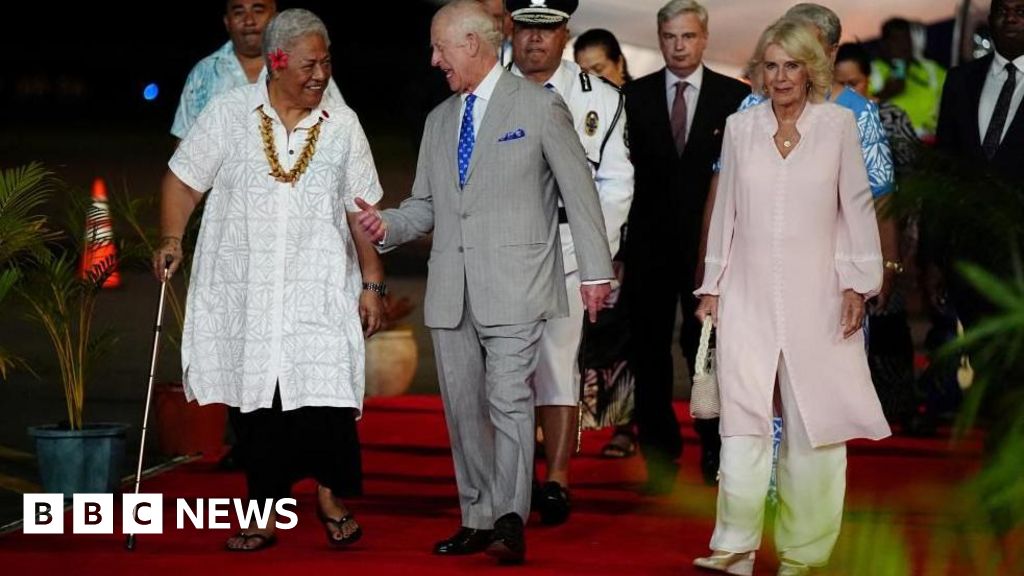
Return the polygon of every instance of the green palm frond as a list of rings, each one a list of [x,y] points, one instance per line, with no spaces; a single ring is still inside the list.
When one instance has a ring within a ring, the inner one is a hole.
[[[12,260],[26,254],[36,253],[46,241],[54,239],[58,236],[46,228],[46,217],[38,213],[53,192],[54,184],[52,174],[36,162],[25,166],[0,171],[0,266],[6,265]]]

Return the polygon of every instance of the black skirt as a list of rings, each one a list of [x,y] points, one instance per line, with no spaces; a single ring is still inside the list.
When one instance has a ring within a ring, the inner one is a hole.
[[[249,498],[258,501],[290,497],[292,484],[302,479],[313,478],[320,484],[331,489],[335,496],[341,498],[362,495],[361,455],[356,423],[356,410],[351,408],[323,407],[304,407],[282,412],[280,394],[277,388],[272,407],[237,414],[239,445],[243,449],[242,460],[246,472]]]

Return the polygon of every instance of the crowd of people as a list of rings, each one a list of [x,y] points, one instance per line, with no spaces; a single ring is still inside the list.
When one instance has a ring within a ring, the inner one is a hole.
[[[386,286],[381,254],[432,233],[424,309],[434,346],[461,511],[460,527],[432,548],[436,555],[486,553],[506,565],[526,558],[525,524],[534,508],[544,524],[559,525],[571,517],[570,463],[581,424],[613,429],[602,454],[613,459],[641,454],[648,473],[643,492],[661,496],[674,490],[683,444],[673,402],[673,342],[678,310],[684,314],[679,345],[692,368],[705,317],[715,324],[721,418],[696,420],[704,481],[719,488],[711,555],[693,560],[700,569],[751,575],[772,484],[781,503],[774,530],[781,574],[805,574],[827,563],[840,531],[846,484],[846,442],[855,438],[882,439],[903,406],[887,390],[908,388],[913,369],[906,316],[907,222],[893,217],[887,205],[924,145],[934,145],[1017,183],[1024,129],[1018,72],[1024,69],[1024,0],[993,0],[989,19],[996,53],[949,71],[923,57],[907,20],[886,21],[876,59],[861,45],[843,44],[841,19],[825,5],[798,3],[763,30],[742,82],[705,66],[710,14],[697,0],[669,0],[653,18],[665,68],[634,80],[615,34],[598,28],[580,33],[572,46],[575,62],[563,60],[578,0],[452,0],[438,9],[430,25],[432,61],[454,93],[427,116],[411,193],[397,208],[380,210],[381,186],[363,127],[332,80],[330,38],[324,21],[305,9],[277,10],[274,0],[226,0],[224,22],[230,40],[190,73],[171,132],[180,140],[162,185],[161,242],[153,257],[156,276],[175,273],[183,261],[182,236],[197,205],[205,204],[192,267],[182,347],[183,378],[189,398],[227,405],[251,500],[285,499],[298,478],[317,481],[317,511],[331,546],[348,546],[363,533],[343,499],[362,493],[357,419],[363,414],[364,340],[380,328]],[[924,268],[947,281],[950,300],[965,325],[973,325],[990,310],[951,274],[951,252],[933,249]],[[266,527],[244,526],[225,543],[228,551],[260,551],[276,541],[272,520]],[[535,478],[535,450],[543,448],[545,477]]]

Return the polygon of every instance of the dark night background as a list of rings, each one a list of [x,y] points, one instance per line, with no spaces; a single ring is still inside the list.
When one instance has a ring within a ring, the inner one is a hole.
[[[0,162],[6,167],[34,160],[42,161],[70,184],[84,186],[95,176],[102,176],[134,189],[155,187],[175,141],[168,133],[183,83],[192,65],[228,40],[222,21],[224,2],[217,0],[186,0],[167,3],[130,4],[89,2],[28,3],[5,19],[4,46],[0,60]],[[407,194],[409,188],[395,189],[410,178],[422,122],[430,108],[449,93],[439,73],[429,67],[429,20],[437,6],[425,0],[338,2],[309,0],[300,2],[281,1],[277,8],[306,7],[324,19],[332,39],[333,75],[349,105],[358,113],[368,136],[391,203]],[[146,102],[141,94],[148,83],[159,85],[159,97]]]

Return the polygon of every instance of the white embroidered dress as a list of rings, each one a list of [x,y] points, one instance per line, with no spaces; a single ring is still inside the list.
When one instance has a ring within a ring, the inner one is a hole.
[[[186,395],[202,404],[223,403],[249,411],[271,407],[278,382],[284,411],[306,406],[352,407],[361,410],[364,388],[364,342],[358,311],[361,277],[356,250],[346,219],[346,211],[357,211],[356,196],[375,204],[383,195],[366,137],[353,110],[327,98],[297,125],[289,137],[269,102],[266,85],[261,82],[232,90],[215,98],[200,116],[169,162],[170,170],[188,186],[208,193],[195,254],[187,302],[181,355]],[[271,177],[261,138],[259,106],[272,118],[273,141],[281,166],[287,172],[301,155],[310,129],[322,119],[321,130],[311,162],[296,184],[282,183]]]

